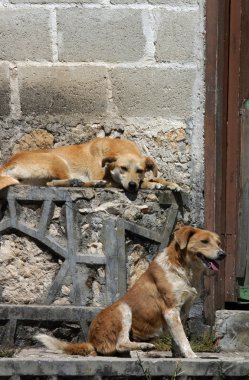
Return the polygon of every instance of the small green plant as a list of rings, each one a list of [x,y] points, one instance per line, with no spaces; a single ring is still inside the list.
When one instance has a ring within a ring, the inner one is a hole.
[[[149,368],[144,368],[144,365],[139,355],[138,354],[137,352],[138,364],[142,370],[146,380],[152,380],[152,379]]]
[[[183,372],[180,366],[180,364],[178,361],[176,364],[176,367],[174,372],[171,378],[171,380],[174,380],[178,377],[176,376],[181,376],[179,375],[183,374]]]
[[[14,356],[15,350],[15,349],[10,347],[0,346],[0,357],[7,357],[9,358]]]
[[[137,352],[138,362],[138,364],[142,370],[146,380],[152,380],[152,379],[149,368],[144,368],[144,365],[140,357]],[[183,373],[181,367],[180,368],[180,364],[177,360],[176,366],[174,372],[170,378],[170,380],[174,380]]]
[[[195,336],[192,334],[190,335],[189,340],[192,348],[194,352],[215,352],[214,338],[212,334],[213,333],[205,333],[200,336]],[[156,350],[163,351],[171,351],[171,338],[169,334],[167,334],[164,336],[156,339],[153,343],[155,344]]]
[[[169,334],[166,334],[162,337],[158,338],[154,341],[153,342],[155,346],[156,350],[163,351],[171,351],[171,338]]]
[[[226,377],[223,372],[223,363],[218,363],[218,378],[219,380],[223,380],[227,378]]]
[[[190,336],[190,343],[192,348],[194,352],[215,352],[214,337],[212,333],[208,332],[209,333],[205,333],[200,336],[193,336],[195,335]]]

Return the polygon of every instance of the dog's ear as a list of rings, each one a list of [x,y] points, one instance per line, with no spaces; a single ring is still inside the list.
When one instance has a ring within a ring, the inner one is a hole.
[[[150,157],[146,156],[148,157],[145,157],[145,159],[146,171],[150,171],[150,170],[152,171],[154,176],[157,177],[158,173],[158,170],[156,162]]]
[[[190,238],[196,231],[196,229],[190,226],[184,226],[175,231],[174,236],[175,241],[177,242],[181,250],[185,248],[186,248],[187,245]]]
[[[118,159],[114,156],[108,156],[110,157],[105,157],[102,161],[102,167],[103,167],[107,164],[109,164],[114,162]]]

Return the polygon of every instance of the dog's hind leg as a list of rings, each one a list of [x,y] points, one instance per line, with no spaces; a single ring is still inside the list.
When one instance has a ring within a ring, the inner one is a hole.
[[[124,352],[136,350],[150,350],[154,348],[154,345],[149,343],[143,342],[134,342],[130,341],[129,336],[132,324],[132,315],[131,308],[125,303],[123,303],[119,306],[122,317],[122,328],[119,334],[118,340],[116,346],[117,353],[118,352]]]
[[[128,341],[121,343],[116,347],[117,351],[118,352],[122,353],[123,352],[139,350],[151,350],[155,348],[155,347],[153,344],[145,342],[137,342]]]
[[[0,173],[3,180],[11,177],[15,184],[19,182],[23,184],[27,184],[32,185],[36,184],[45,185],[49,179],[66,180],[70,179],[70,172],[69,167],[66,161],[62,158],[53,154],[45,152],[44,153],[38,152],[20,152],[11,158],[7,163],[2,166]],[[1,182],[5,185],[3,181]]]

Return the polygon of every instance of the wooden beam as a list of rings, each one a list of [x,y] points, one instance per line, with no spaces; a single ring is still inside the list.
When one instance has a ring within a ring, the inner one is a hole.
[[[230,20],[229,65],[228,105],[227,138],[227,154],[226,177],[226,249],[228,253],[225,263],[225,272],[226,276],[225,287],[225,301],[237,301],[237,295],[235,290],[236,286],[236,270],[237,240],[238,212],[239,178],[240,146],[240,96],[240,59],[241,25],[241,0],[231,0],[230,11]]]
[[[226,131],[227,109],[227,89],[228,67],[228,45],[229,23],[229,16],[230,0],[210,0],[206,2],[206,71],[205,75],[206,89],[205,131],[205,227],[216,232],[222,236],[225,236],[225,180],[226,156]],[[209,322],[213,322],[215,310],[224,305],[224,270],[222,267],[219,275],[215,275],[211,274],[205,277],[205,284],[206,294],[204,308],[206,318]]]

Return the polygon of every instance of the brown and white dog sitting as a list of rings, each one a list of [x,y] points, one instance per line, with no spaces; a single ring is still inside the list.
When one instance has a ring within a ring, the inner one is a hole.
[[[71,354],[76,354],[85,356],[92,355],[114,355],[118,353],[127,351],[152,349],[154,345],[148,342],[152,339],[163,334],[168,328],[179,356],[190,358],[197,357],[192,350],[184,331],[183,324],[187,317],[190,308],[200,289],[202,272],[207,268],[218,271],[219,266],[216,260],[220,260],[225,257],[225,253],[220,247],[220,239],[216,233],[188,226],[184,226],[175,232],[174,238],[168,247],[156,256],[146,271],[135,284],[124,296],[98,314],[90,325],[88,343],[67,343],[50,336],[41,334],[35,337],[50,349]]]
[[[45,150],[37,150],[21,152],[16,154],[0,168],[0,190],[6,187],[20,183],[33,185],[64,186],[84,186],[88,187],[99,186],[117,186],[129,191],[133,192],[137,191],[140,187],[145,189],[166,188],[173,190],[179,191],[180,187],[174,183],[160,178],[151,180],[147,180],[144,178],[147,171],[152,171],[155,178],[157,176],[157,165],[153,159],[142,154],[135,143],[125,139],[97,138],[85,144],[71,145]]]

